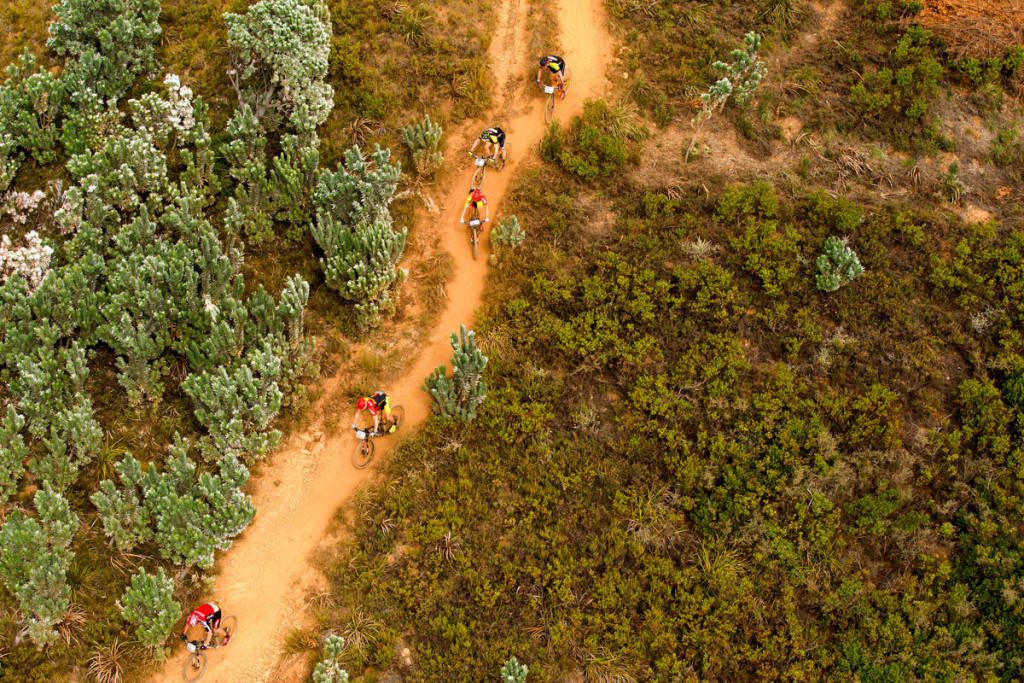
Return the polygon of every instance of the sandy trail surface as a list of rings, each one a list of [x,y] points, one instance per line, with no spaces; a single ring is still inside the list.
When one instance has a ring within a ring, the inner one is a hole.
[[[423,228],[440,236],[442,246],[456,258],[455,278],[447,285],[448,307],[421,345],[422,351],[397,381],[383,389],[406,408],[406,422],[398,435],[379,440],[375,461],[366,471],[353,468],[351,455],[356,443],[347,426],[353,407],[331,403],[347,379],[339,375],[323,380],[323,397],[314,410],[322,419],[335,416],[340,426],[336,434],[325,437],[319,425],[292,435],[255,480],[252,497],[257,509],[256,519],[221,558],[212,600],[239,619],[239,635],[226,649],[208,651],[208,669],[202,680],[212,682],[300,681],[308,673],[280,665],[285,637],[290,630],[306,623],[305,598],[309,589],[324,582],[311,557],[327,534],[330,522],[338,509],[369,476],[391,447],[429,414],[429,401],[419,386],[437,365],[450,363],[451,351],[449,336],[463,324],[470,325],[481,300],[489,254],[489,240],[483,236],[478,260],[472,260],[467,229],[458,223],[473,173],[466,151],[472,138],[488,125],[501,125],[508,135],[509,162],[502,172],[488,171],[482,186],[488,199],[492,226],[502,215],[501,204],[516,167],[537,155],[533,148],[544,134],[543,98],[533,82],[539,55],[525,54],[526,0],[501,0],[499,27],[491,48],[491,62],[498,104],[491,120],[477,122],[450,138],[446,155],[453,159],[466,158],[465,168],[442,190],[442,210]],[[556,105],[555,118],[563,122],[582,111],[582,102],[606,91],[605,71],[613,49],[601,0],[560,0],[561,50],[574,80],[567,98]],[[179,646],[152,681],[180,681],[185,650]]]

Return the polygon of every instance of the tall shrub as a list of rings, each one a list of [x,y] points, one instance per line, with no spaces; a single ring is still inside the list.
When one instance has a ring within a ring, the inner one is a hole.
[[[78,518],[71,511],[66,499],[46,485],[34,495],[38,519],[26,517],[19,509],[10,514],[0,531],[0,576],[9,592],[17,599],[20,608],[27,618],[29,635],[39,648],[52,643],[58,636],[53,627],[62,621],[70,604],[71,589],[67,581],[66,572],[73,555],[67,548],[78,525]]]
[[[392,304],[391,291],[404,280],[406,273],[397,266],[404,252],[407,230],[393,231],[390,209],[401,171],[400,163],[390,164],[390,150],[377,148],[372,156],[374,166],[370,167],[357,146],[346,151],[344,165],[339,164],[338,172],[323,171],[314,194],[318,218],[310,230],[327,257],[320,260],[328,285],[354,303],[359,325],[370,326],[379,312],[389,310]]]
[[[333,88],[325,83],[332,31],[328,9],[322,0],[264,0],[250,7],[245,15],[224,13],[234,69],[229,73],[240,103],[251,105],[257,118],[264,120],[270,111],[291,118],[292,125],[301,130],[312,130],[325,121],[333,105]]]
[[[78,63],[72,65],[72,79],[83,82],[106,99],[118,99],[129,90],[137,77],[155,70],[154,48],[161,32],[159,24],[160,0],[63,0],[53,8],[58,19],[49,25],[50,38],[47,45],[61,56]]]
[[[439,366],[425,381],[423,388],[431,397],[433,412],[447,418],[457,418],[465,422],[475,419],[477,409],[486,398],[488,388],[481,375],[489,360],[475,344],[475,332],[469,331],[462,324],[458,335],[451,334],[453,376],[448,378],[445,365]]]
[[[131,584],[125,590],[121,599],[121,611],[125,619],[137,625],[136,635],[142,644],[151,647],[161,646],[181,613],[181,605],[173,599],[174,581],[165,575],[163,568],[159,568],[156,574],[150,576],[143,567],[131,580]]]
[[[339,660],[345,644],[344,638],[335,635],[331,635],[326,638],[324,645],[324,658],[316,665],[313,675],[313,683],[349,683],[349,674],[342,668]]]
[[[418,174],[422,176],[429,176],[437,170],[443,162],[443,155],[439,148],[440,141],[443,131],[441,125],[431,121],[429,115],[425,115],[423,121],[412,124],[402,129],[402,136],[404,141],[409,148]]]
[[[750,31],[744,38],[744,48],[733,50],[731,54],[732,62],[728,64],[720,61],[715,62],[711,68],[723,75],[708,91],[700,96],[702,107],[692,122],[696,127],[693,137],[683,160],[687,161],[699,134],[707,120],[714,114],[722,110],[731,96],[739,105],[744,103],[754,92],[767,72],[766,64],[757,58],[762,39],[761,35]]]

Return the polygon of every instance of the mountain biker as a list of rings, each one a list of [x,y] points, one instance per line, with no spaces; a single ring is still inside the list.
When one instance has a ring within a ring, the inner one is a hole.
[[[564,61],[561,57],[554,55],[551,55],[540,58],[540,67],[537,73],[537,84],[540,85],[545,66],[551,74],[553,78],[557,83],[561,96],[563,100],[566,94],[564,84],[565,86],[564,75],[566,66]]]
[[[499,127],[492,127],[483,131],[478,139],[475,140],[470,150],[470,154],[474,154],[476,148],[482,141],[484,144],[484,150],[487,156],[496,156],[500,150],[502,162],[507,160],[505,144],[506,136],[505,132]]]
[[[460,223],[465,224],[466,222],[465,218],[471,206],[475,206],[478,211],[483,207],[484,215],[483,223],[489,222],[489,211],[487,201],[480,188],[471,188],[466,200],[462,215],[460,219]]]
[[[373,418],[374,424],[373,429],[375,434],[379,432],[380,411],[383,409],[385,415],[390,416],[391,412],[391,404],[390,397],[383,392],[378,391],[367,397],[360,397],[356,403],[356,410],[353,417],[352,428],[357,430],[357,424],[359,413],[363,410],[369,410]]]
[[[205,630],[205,639],[200,649],[206,649],[210,644],[214,633],[223,638],[221,644],[226,645],[231,635],[219,628],[222,615],[220,608],[215,603],[207,603],[198,607],[190,613],[186,619],[185,626],[181,635],[182,640],[186,642],[190,652],[195,652],[197,646],[187,638],[187,634],[190,628],[201,624]]]

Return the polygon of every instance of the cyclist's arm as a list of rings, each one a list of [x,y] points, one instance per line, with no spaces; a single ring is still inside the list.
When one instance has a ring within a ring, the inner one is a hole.
[[[469,151],[471,155],[472,154],[476,151],[475,150],[481,141],[478,137],[474,142]]]
[[[356,427],[359,414],[360,410],[356,409],[352,421],[352,427],[354,428]]]
[[[461,215],[460,219],[460,223],[465,222],[466,214],[469,208],[469,204],[466,204]]]
[[[545,67],[540,67],[538,70],[536,79],[538,83],[541,81],[542,76],[544,68]]]
[[[487,203],[485,201],[484,206],[484,219],[485,221],[489,221],[489,208]]]

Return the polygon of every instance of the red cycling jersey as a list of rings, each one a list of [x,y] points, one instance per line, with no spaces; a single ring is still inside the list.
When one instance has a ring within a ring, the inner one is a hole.
[[[217,627],[217,624],[213,624],[207,623],[220,613],[220,609],[214,604],[208,603],[197,608],[190,613],[186,621],[186,629],[198,625],[202,625],[207,631]]]

